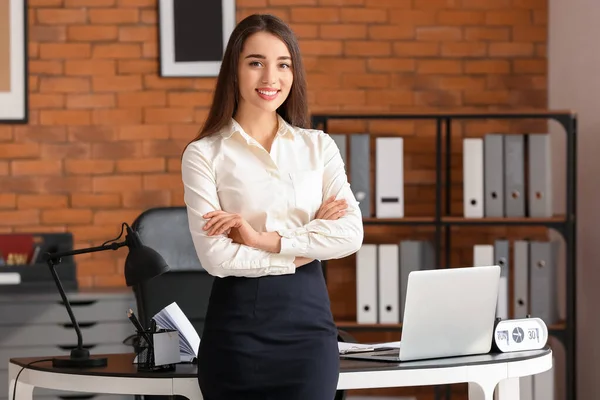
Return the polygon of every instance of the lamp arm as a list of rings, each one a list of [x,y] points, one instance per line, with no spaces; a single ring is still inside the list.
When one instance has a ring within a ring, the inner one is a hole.
[[[89,354],[83,347],[83,343],[82,334],[78,323],[75,317],[71,306],[55,268],[56,265],[61,262],[61,258],[81,254],[110,250],[116,250],[127,245],[127,240],[119,243],[114,242],[109,244],[63,252],[53,253],[47,253],[46,257],[51,273],[61,297],[77,335],[77,349],[73,349],[71,353],[73,358],[81,358],[89,356]]]

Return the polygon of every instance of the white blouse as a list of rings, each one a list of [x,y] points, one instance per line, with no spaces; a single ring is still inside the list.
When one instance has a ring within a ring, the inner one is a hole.
[[[279,117],[279,128],[269,154],[257,141],[247,134],[235,120],[221,132],[191,143],[185,149],[182,160],[182,177],[191,235],[201,264],[208,273],[217,277],[234,276],[253,277],[294,273],[296,268],[293,262],[296,256],[321,260],[341,258],[357,252],[363,241],[362,216],[347,179],[345,167],[338,148],[330,136],[321,131],[294,127]],[[258,232],[277,232],[282,236],[280,253],[274,253],[235,243],[225,233],[209,237],[203,227],[206,222],[202,215],[215,210],[238,213]],[[345,215],[336,220],[313,219],[325,199],[333,195],[338,199],[345,198],[348,205]]]

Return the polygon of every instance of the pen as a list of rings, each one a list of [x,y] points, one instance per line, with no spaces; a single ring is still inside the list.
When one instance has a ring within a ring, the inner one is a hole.
[[[144,337],[149,346],[151,343],[150,339],[147,333],[135,315],[132,309],[129,309],[127,312],[128,319],[130,320],[138,332],[140,332]]]

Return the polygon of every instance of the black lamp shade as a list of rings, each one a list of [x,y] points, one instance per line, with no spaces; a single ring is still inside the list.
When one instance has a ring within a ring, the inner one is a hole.
[[[169,267],[163,257],[157,252],[151,248],[143,245],[130,248],[125,263],[124,273],[127,286],[134,286],[169,271]]]

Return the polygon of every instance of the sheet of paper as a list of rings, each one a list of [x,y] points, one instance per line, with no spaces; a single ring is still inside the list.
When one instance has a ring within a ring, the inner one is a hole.
[[[376,343],[366,344],[356,343],[338,342],[339,353],[343,354],[351,352],[364,352],[373,351],[379,348],[400,348],[400,341],[396,341],[394,342]]]

